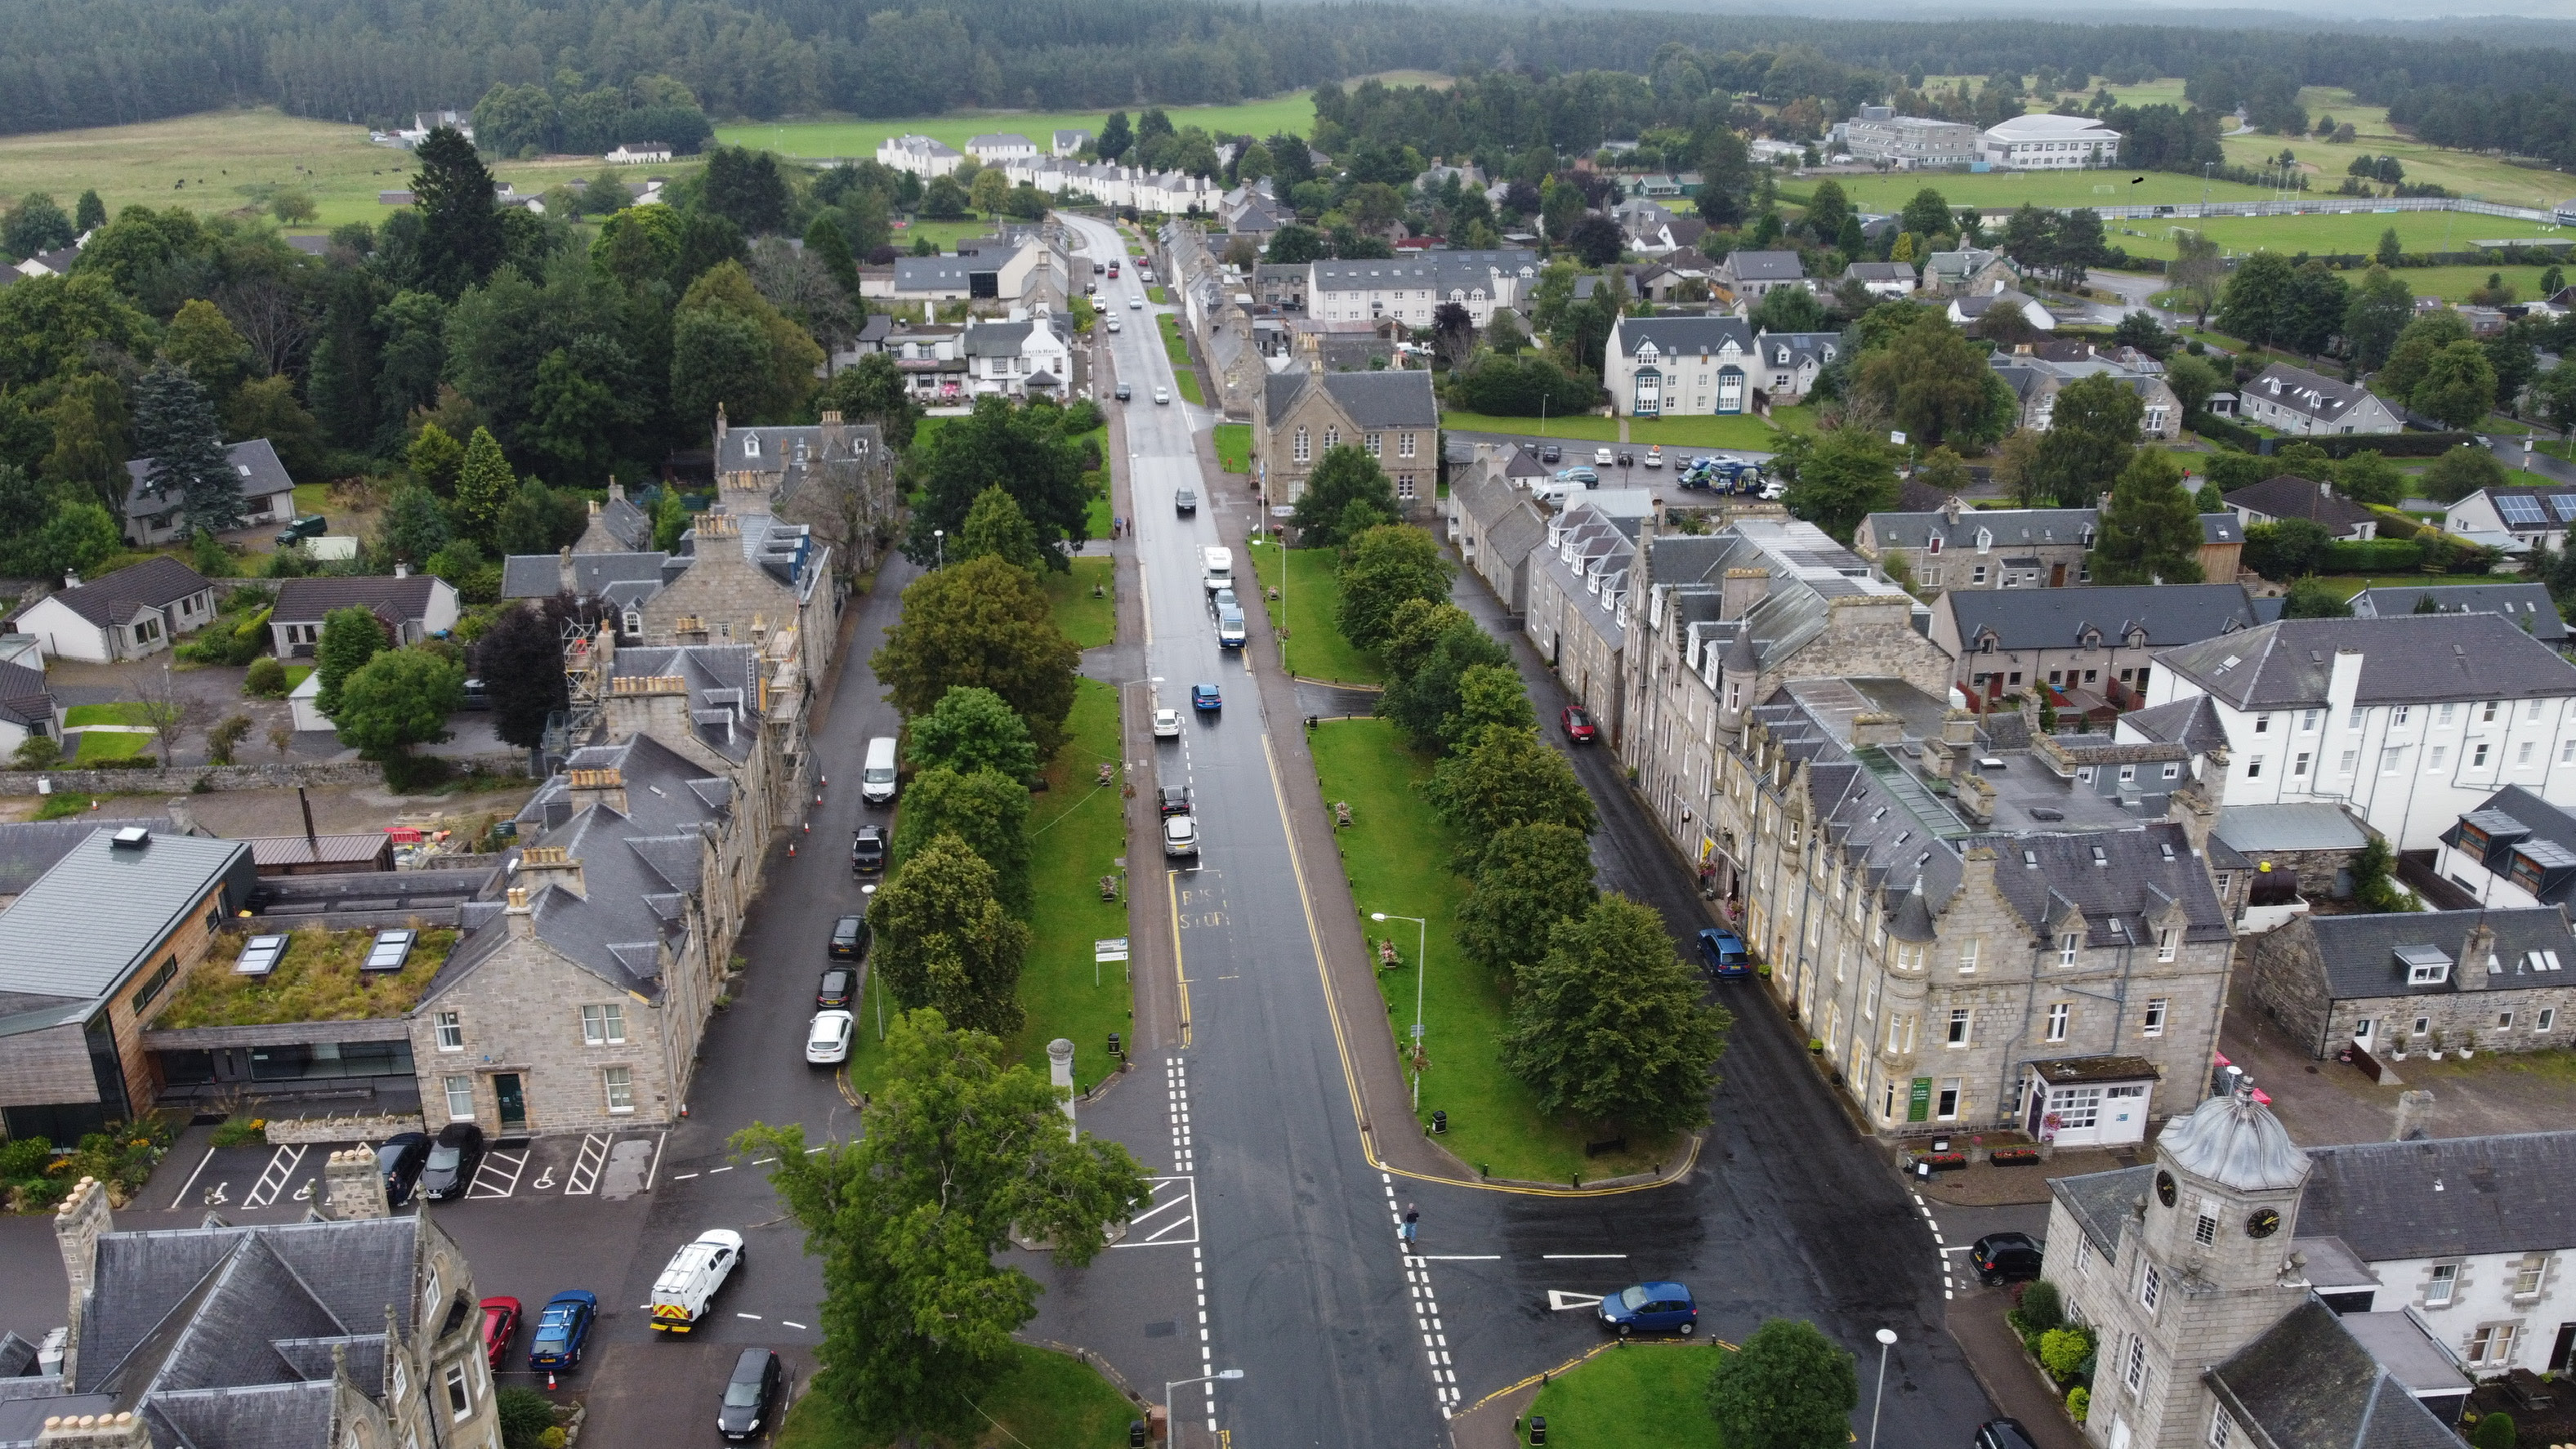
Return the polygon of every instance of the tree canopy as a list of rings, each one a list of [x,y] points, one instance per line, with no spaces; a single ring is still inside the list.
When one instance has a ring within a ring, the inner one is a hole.
[[[1055,624],[1049,602],[1034,576],[1002,559],[990,555],[930,573],[904,589],[902,614],[869,664],[898,710],[908,717],[928,714],[955,685],[977,686],[991,690],[1020,715],[1042,761],[1053,757],[1066,738],[1064,723],[1073,702],[1080,650]]]
[[[1582,914],[1553,926],[1544,956],[1519,968],[1510,1030],[1503,1042],[1504,1059],[1514,1074],[1534,1088],[1541,1110],[1660,1133],[1685,1131],[1707,1123],[1714,1068],[1732,1020],[1722,1008],[1702,1003],[1700,976],[1677,957],[1659,914],[1647,907],[1613,894],[1597,900]]]
[[[955,834],[934,836],[911,853],[871,900],[866,914],[873,933],[872,966],[901,1010],[930,1008],[972,1029],[1006,1035],[1019,1029],[1025,1012],[1014,993],[1030,938],[1029,926],[1012,916],[999,898],[1000,872]]]

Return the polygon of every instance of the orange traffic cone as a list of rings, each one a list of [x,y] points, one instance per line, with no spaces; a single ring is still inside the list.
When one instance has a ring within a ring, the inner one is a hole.
[[[556,1377],[553,1371],[549,1369],[548,1378],[548,1391],[551,1392],[557,1388]]]
[[[796,854],[796,848],[795,843],[791,840],[788,847],[787,853],[789,858],[795,858]]]

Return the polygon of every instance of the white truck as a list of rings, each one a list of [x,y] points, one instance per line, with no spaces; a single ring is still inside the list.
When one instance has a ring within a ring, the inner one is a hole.
[[[650,1327],[657,1332],[688,1333],[706,1316],[716,1294],[743,1258],[743,1235],[726,1229],[711,1229],[677,1251],[654,1283],[650,1308]]]
[[[1203,550],[1203,590],[1210,595],[1221,589],[1231,589],[1234,584],[1231,550],[1224,547],[1208,547]]]

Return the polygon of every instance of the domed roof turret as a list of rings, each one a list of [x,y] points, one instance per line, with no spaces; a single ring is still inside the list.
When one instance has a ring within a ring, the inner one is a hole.
[[[2180,1169],[2238,1191],[2255,1192],[2294,1189],[2302,1184],[2312,1165],[2275,1116],[2253,1098],[2250,1085],[2242,1085],[2236,1093],[2207,1100],[2186,1117],[2169,1122],[2157,1139],[2157,1149]]]

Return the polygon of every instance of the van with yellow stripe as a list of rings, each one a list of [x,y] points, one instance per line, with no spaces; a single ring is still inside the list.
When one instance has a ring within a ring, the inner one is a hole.
[[[650,1309],[650,1325],[656,1332],[685,1333],[692,1331],[709,1310],[717,1293],[743,1257],[743,1237],[732,1230],[712,1229],[678,1250],[655,1282]]]

